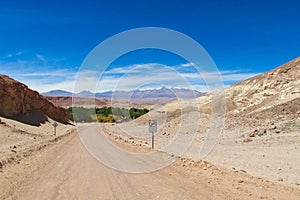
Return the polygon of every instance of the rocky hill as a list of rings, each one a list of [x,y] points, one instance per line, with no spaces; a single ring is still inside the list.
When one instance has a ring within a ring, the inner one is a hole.
[[[265,73],[261,74],[238,83],[224,89],[223,91],[226,97],[226,109],[228,126],[234,128],[240,125],[244,127],[249,126],[253,128],[256,127],[269,127],[274,126],[271,124],[284,124],[289,123],[298,119],[300,112],[300,57],[299,57],[285,64]],[[197,99],[200,105],[200,110],[205,113],[209,113],[210,111],[211,99],[214,93],[211,93]],[[234,122],[234,124],[230,125],[230,121]]]
[[[234,128],[241,125],[251,131],[252,130],[262,129],[265,134],[273,132],[280,133],[299,130],[299,122],[298,124],[300,113],[300,57],[299,57],[291,61],[270,71],[246,80],[231,86],[225,89],[227,108],[227,115],[229,119],[227,121],[227,128]],[[230,120],[230,118],[234,119],[236,120]]]
[[[244,81],[231,86],[225,89],[227,100],[228,108],[227,106],[227,111],[235,113],[241,113],[245,114],[248,113],[261,111],[269,108],[279,104],[285,103],[300,97],[300,57],[299,57],[285,64],[270,71],[257,76],[251,78]]]
[[[44,97],[37,92],[30,89],[25,85],[4,75],[0,75],[0,116],[2,117],[14,119],[28,124],[35,125],[39,125],[47,121],[48,117],[52,119],[65,124],[69,123],[69,115],[65,109],[56,106],[50,102]]]

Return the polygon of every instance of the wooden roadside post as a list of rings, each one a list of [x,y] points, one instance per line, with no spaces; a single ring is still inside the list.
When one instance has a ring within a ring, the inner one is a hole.
[[[149,120],[148,123],[148,129],[149,131],[152,135],[152,149],[154,149],[154,133],[158,132],[157,131],[157,121],[155,120]]]

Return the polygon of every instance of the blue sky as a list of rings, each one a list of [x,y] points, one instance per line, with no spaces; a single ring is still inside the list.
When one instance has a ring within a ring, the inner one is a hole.
[[[190,36],[202,45],[210,55],[216,64],[222,75],[225,86],[243,80],[256,74],[270,70],[300,55],[300,3],[296,0],[286,0],[282,1],[272,0],[259,1],[255,0],[225,1],[199,1],[191,0],[181,1],[177,0],[169,1],[164,0],[140,1],[131,0],[123,1],[59,1],[12,1],[0,1],[0,73],[8,75],[28,85],[33,89],[43,92],[54,89],[72,90],[78,69],[85,58],[94,47],[109,37],[129,29],[143,27],[162,27],[176,30]],[[135,69],[135,74],[128,74],[129,80],[145,79],[145,68],[151,71],[162,70],[155,77],[167,86],[176,87],[185,87],[167,72],[171,68],[182,74],[196,90],[205,90],[205,84],[193,72],[192,66],[187,68],[188,62],[177,56],[166,52],[146,50],[131,53],[123,56],[112,64],[102,82],[102,90],[112,89],[115,82],[119,80],[125,74],[120,72]],[[136,85],[129,83],[118,89],[131,89]],[[89,82],[96,81],[94,76]],[[83,90],[90,86],[82,86]]]

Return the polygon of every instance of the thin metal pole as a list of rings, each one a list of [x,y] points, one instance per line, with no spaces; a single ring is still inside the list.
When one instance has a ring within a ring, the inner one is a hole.
[[[152,149],[154,149],[154,131],[152,131]]]

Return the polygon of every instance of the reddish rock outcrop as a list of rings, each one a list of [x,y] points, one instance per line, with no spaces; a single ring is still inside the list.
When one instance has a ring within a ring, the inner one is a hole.
[[[0,116],[15,119],[21,119],[27,121],[33,120],[31,124],[36,125],[45,120],[47,120],[47,116],[52,119],[65,124],[69,123],[70,118],[68,112],[64,109],[56,106],[50,102],[44,97],[37,92],[30,89],[25,85],[5,75],[0,75]],[[33,121],[37,118],[42,118],[35,116],[40,116],[44,115],[44,119],[36,123]]]

